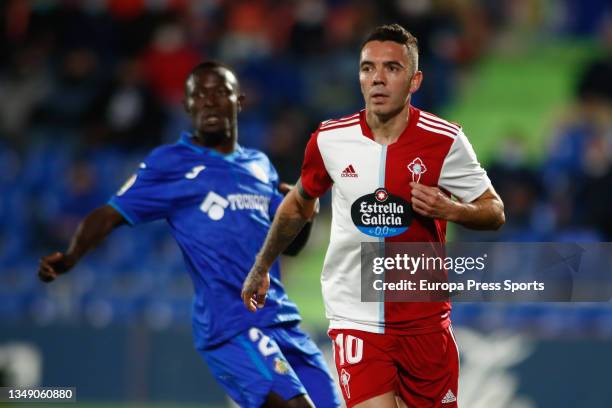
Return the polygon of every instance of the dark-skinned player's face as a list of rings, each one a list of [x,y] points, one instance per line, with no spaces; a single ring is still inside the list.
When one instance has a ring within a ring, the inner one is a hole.
[[[237,116],[243,96],[238,94],[238,83],[234,74],[226,68],[220,67],[197,71],[188,78],[185,84],[185,109],[192,119],[193,126],[197,133],[204,137],[216,135],[225,135],[229,136],[237,123]]]

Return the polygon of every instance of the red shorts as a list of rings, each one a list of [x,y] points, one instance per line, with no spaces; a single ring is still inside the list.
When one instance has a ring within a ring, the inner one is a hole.
[[[450,326],[443,331],[419,335],[396,335],[371,333],[358,330],[338,329],[330,330],[329,335],[333,340],[334,358],[344,399],[349,408],[376,396],[393,391],[411,408],[418,407],[435,407],[448,408],[457,407],[459,360],[458,349]]]

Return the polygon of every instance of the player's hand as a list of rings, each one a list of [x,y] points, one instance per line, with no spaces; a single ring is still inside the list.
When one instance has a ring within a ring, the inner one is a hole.
[[[258,308],[264,308],[265,301],[270,284],[270,278],[267,269],[255,264],[245,279],[241,295],[243,302],[249,311],[256,312]]]
[[[421,215],[437,219],[452,220],[458,203],[454,202],[437,187],[426,186],[415,182],[411,182],[410,185],[412,189],[412,207],[415,212]]]
[[[61,274],[65,273],[74,266],[74,261],[63,253],[59,252],[55,252],[40,259],[38,273],[40,280],[44,282],[50,282],[56,279]]]
[[[278,188],[279,192],[284,195],[287,195],[291,190],[291,189],[295,186],[288,183],[282,182],[280,182]]]

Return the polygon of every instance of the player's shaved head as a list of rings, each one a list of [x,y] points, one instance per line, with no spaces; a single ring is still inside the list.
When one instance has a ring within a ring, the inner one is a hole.
[[[361,48],[362,50],[369,42],[376,41],[381,41],[379,42],[390,41],[407,46],[412,66],[414,72],[418,71],[418,40],[412,34],[399,24],[390,24],[376,27],[366,38],[363,42]]]
[[[190,72],[186,79],[185,86],[187,86],[189,81],[192,81],[194,76],[199,74],[205,71],[214,71],[226,79],[236,93],[240,93],[240,85],[237,76],[234,71],[231,67],[219,61],[209,60],[200,63],[193,68]]]
[[[214,148],[226,153],[233,151],[237,140],[237,116],[244,98],[240,91],[237,77],[231,68],[224,64],[216,61],[206,61],[195,66],[189,74],[185,82],[185,90],[184,107],[192,120],[194,131],[194,141],[208,147]]]

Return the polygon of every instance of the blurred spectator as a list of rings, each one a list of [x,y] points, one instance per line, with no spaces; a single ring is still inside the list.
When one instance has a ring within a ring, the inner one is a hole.
[[[29,128],[34,113],[40,104],[48,95],[52,86],[52,79],[48,72],[43,49],[39,46],[33,45],[16,52],[13,58],[9,61],[9,65],[0,77],[0,95],[11,95],[0,99],[0,134],[11,139],[18,144],[26,143],[24,132]]]
[[[192,68],[203,59],[203,56],[190,46],[185,37],[185,33],[178,23],[169,23],[158,27],[154,34],[151,44],[145,51],[141,60],[148,81],[154,93],[162,103],[168,106],[180,105],[182,100],[184,80]]]
[[[590,139],[585,150],[585,158],[584,179],[577,189],[577,200],[580,206],[578,214],[582,215],[581,220],[584,224],[600,232],[606,241],[612,241],[612,218],[610,214],[612,206],[612,125],[607,135],[599,134]]]
[[[545,196],[536,171],[529,166],[524,137],[516,131],[512,131],[500,141],[500,147],[493,162],[488,167],[487,171],[493,184],[496,188],[504,203],[507,221],[502,233],[507,236],[514,235],[513,240],[519,239],[518,236],[524,234],[532,229],[532,221],[540,215],[533,213],[538,209],[537,205]]]
[[[268,152],[269,157],[274,164],[279,174],[281,180],[291,183],[295,183],[298,179],[300,175],[300,167],[295,164],[301,162],[304,148],[305,150],[304,137],[312,130],[308,128],[309,123],[307,118],[299,109],[293,108],[288,108],[280,112],[270,128],[264,149]]]
[[[164,111],[150,91],[144,79],[141,64],[135,60],[126,60],[119,64],[112,79],[108,85],[102,88],[101,92],[93,103],[90,114],[90,121],[106,126],[110,134],[105,142],[110,144],[128,149],[141,149],[147,147],[152,147],[160,144],[163,123],[165,122]]]
[[[612,81],[609,79],[612,78],[612,15],[604,23],[601,32],[602,56],[588,63],[578,81],[577,92],[578,98],[585,104],[598,104],[607,106],[609,110],[612,105]]]
[[[69,129],[74,129],[82,125],[100,86],[100,78],[98,70],[98,60],[96,55],[88,49],[81,48],[68,51],[61,60],[57,80],[53,85],[52,89],[41,107],[41,119],[45,124]]]

